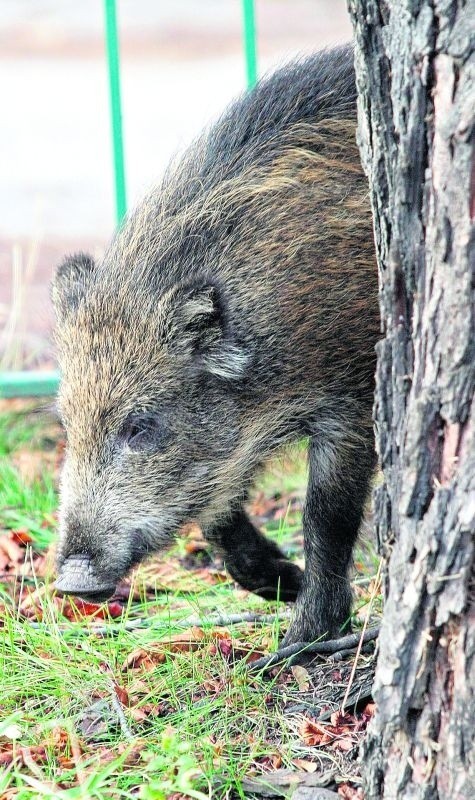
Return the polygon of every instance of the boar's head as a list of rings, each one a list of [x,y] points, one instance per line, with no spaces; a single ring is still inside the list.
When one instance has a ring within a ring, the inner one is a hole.
[[[60,527],[57,589],[99,602],[113,594],[118,580],[136,563],[168,543],[185,521],[211,519],[226,509],[231,489],[240,485],[249,460],[243,432],[246,416],[242,399],[248,355],[230,329],[223,291],[205,276],[172,282],[158,292],[145,281],[127,279],[105,261],[96,266],[90,257],[80,254],[66,259],[56,271],[52,291],[57,320],[56,335],[61,375],[58,403],[68,439],[61,481]]]

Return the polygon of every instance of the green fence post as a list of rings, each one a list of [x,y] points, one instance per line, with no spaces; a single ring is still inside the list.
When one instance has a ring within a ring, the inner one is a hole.
[[[116,0],[104,0],[105,20],[106,44],[109,78],[111,122],[115,184],[116,214],[117,223],[120,223],[126,212],[126,194],[122,121],[118,40],[117,27]]]
[[[255,84],[257,80],[257,64],[256,41],[255,10],[255,5],[254,0],[242,0],[243,21],[244,46],[246,69],[247,88],[252,88]]]
[[[0,398],[9,398],[39,396],[50,396],[55,394],[58,386],[59,376],[58,372],[36,371],[12,371],[0,374]]]
[[[126,195],[121,106],[119,63],[119,52],[117,31],[116,0],[104,0],[106,49],[108,64],[110,96],[111,123],[114,163],[116,214],[118,225],[126,212]],[[55,394],[58,387],[59,375],[57,371],[12,371],[0,373],[0,398],[26,397],[42,396]]]

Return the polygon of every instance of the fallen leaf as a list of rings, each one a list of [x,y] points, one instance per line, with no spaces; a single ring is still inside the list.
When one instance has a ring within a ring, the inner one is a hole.
[[[181,527],[180,532],[179,530],[180,535],[187,539],[189,541],[200,541],[206,544],[200,527],[195,523],[187,523]]]
[[[297,768],[303,770],[308,773],[313,773],[317,771],[318,765],[317,763],[307,760],[298,758],[294,758],[292,762]]]
[[[157,703],[146,703],[141,706],[137,706],[129,710],[130,716],[138,721],[142,721],[147,718],[152,717],[165,717],[174,712],[175,708],[167,701],[161,701]]]
[[[92,603],[76,598],[70,600],[66,600],[62,609],[63,615],[68,619],[73,621],[80,617],[92,617],[103,620],[111,617],[116,618],[122,616],[124,610],[122,604],[118,602],[112,602],[100,604]]]
[[[354,716],[350,714],[342,714],[339,709],[331,714],[330,719],[331,725],[337,728],[341,726],[350,726],[354,725],[356,721]]]
[[[14,723],[6,727],[1,729],[0,738],[5,738],[11,740],[15,740],[20,739],[23,733],[22,728],[17,724]]]
[[[20,545],[24,546],[32,542],[33,542],[33,538],[29,532],[25,529],[18,529],[10,531],[10,534],[14,542]]]
[[[136,722],[142,722],[148,719],[150,715],[150,711],[149,704],[146,706],[138,706],[134,707],[129,710],[129,716]]]
[[[350,752],[358,743],[357,738],[352,738],[343,736],[338,738],[331,744],[331,748],[343,752]]]
[[[198,648],[206,636],[203,630],[197,627],[192,628],[170,636],[158,642],[153,642],[148,645],[146,649],[142,648],[138,648],[128,655],[123,664],[121,670],[135,669],[139,667],[150,669],[154,668],[156,664],[163,663],[167,653],[189,652]]]
[[[28,762],[28,760],[38,763],[44,763],[47,759],[47,752],[45,746],[22,746],[24,747],[15,746],[11,742],[0,747],[0,766],[9,766],[14,763],[20,766]]]
[[[339,711],[332,713],[332,718],[339,723],[334,725],[319,722],[310,718],[306,718],[300,727],[300,734],[306,744],[310,746],[325,745],[329,745],[332,749],[344,752],[348,752],[353,749],[358,742],[358,738],[355,732],[354,723],[354,718],[350,715],[343,715]],[[340,724],[342,720],[351,724]]]
[[[278,753],[270,753],[256,759],[256,763],[262,768],[269,770],[278,770],[282,765],[282,756]]]
[[[324,727],[316,721],[306,717],[299,729],[299,733],[306,745],[313,746],[321,744],[326,736],[326,731]],[[327,737],[325,741],[329,741]]]
[[[206,694],[211,694],[215,695],[219,693],[224,690],[226,683],[225,679],[219,678],[212,679],[205,679],[202,685],[204,690]]]
[[[219,650],[224,657],[229,658],[233,653],[233,643],[231,638],[219,638],[217,642]]]
[[[225,571],[212,568],[200,568],[202,569],[197,569],[192,573],[197,579],[211,585],[215,585],[220,583],[224,583],[229,580],[227,575]]]
[[[114,683],[114,690],[117,697],[120,703],[125,706],[128,707],[130,704],[129,696],[127,690],[123,687],[120,686],[116,683]]]
[[[347,800],[364,800],[364,793],[362,787],[354,787],[347,783],[341,783],[338,788],[338,796]]]
[[[146,749],[146,743],[142,741],[135,739],[133,744],[126,742],[120,742],[113,747],[108,747],[101,745],[95,747],[94,750],[97,755],[97,759],[101,765],[107,764],[116,759],[118,755],[126,754],[123,765],[136,765],[142,762]],[[97,769],[97,761],[94,761],[89,768],[84,770],[85,774],[90,773]]]
[[[164,662],[166,657],[164,652],[162,650],[158,651],[153,651],[153,645],[150,645],[148,650],[141,648],[137,648],[128,655],[122,665],[121,670],[123,671],[140,668],[148,670],[154,669],[157,664]]]
[[[178,651],[182,650],[187,651],[193,649],[206,638],[205,632],[201,628],[194,626],[189,629],[179,633],[170,636],[166,638],[163,643],[173,651]]]
[[[298,666],[292,666],[291,669],[293,675],[297,683],[300,692],[308,692],[310,685],[310,675],[304,667],[296,665]]]
[[[63,769],[71,769],[77,766],[77,757],[84,753],[84,749],[81,742],[75,738],[73,747],[69,732],[60,726],[56,726],[47,733],[43,743],[45,747],[54,750],[55,757]]]
[[[12,536],[11,532],[3,533],[0,537],[0,572],[11,571],[15,571],[18,566],[19,565],[23,564],[25,557],[25,550]]]
[[[373,717],[376,710],[376,704],[374,703],[368,703],[363,710],[361,715],[363,720],[367,722]]]

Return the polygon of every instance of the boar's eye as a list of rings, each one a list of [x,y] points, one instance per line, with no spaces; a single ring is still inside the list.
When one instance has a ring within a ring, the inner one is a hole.
[[[152,415],[136,415],[128,418],[120,430],[119,437],[120,442],[127,445],[132,451],[153,451],[158,450],[164,445],[168,438],[167,432],[162,420]]]

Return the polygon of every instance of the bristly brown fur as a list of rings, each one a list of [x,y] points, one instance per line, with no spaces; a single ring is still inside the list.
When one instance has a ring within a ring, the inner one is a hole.
[[[325,52],[282,69],[236,103],[168,171],[161,185],[150,193],[124,223],[99,265],[81,255],[67,260],[59,269],[52,289],[58,318],[56,335],[63,377],[59,400],[68,434],[68,452],[62,483],[59,576],[67,574],[68,557],[87,558],[91,595],[111,586],[138,560],[169,542],[179,524],[197,518],[209,539],[224,552],[228,569],[241,584],[267,597],[299,598],[287,641],[310,639],[325,633],[333,635],[348,616],[350,599],[347,573],[373,463],[371,414],[376,341],[378,334],[377,280],[368,192],[355,140],[356,103],[351,47]],[[304,521],[307,567],[304,575],[248,521],[242,508],[255,470],[279,445],[303,435],[310,436],[310,477]],[[78,591],[63,577],[65,591]]]

